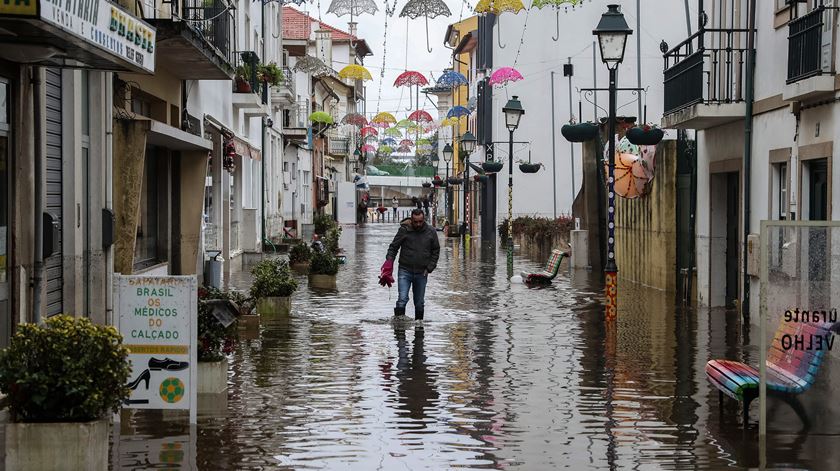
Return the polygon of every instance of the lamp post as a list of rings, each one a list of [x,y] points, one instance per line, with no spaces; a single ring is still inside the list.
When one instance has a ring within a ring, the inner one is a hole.
[[[437,213],[438,203],[437,205],[438,198],[437,191],[438,187],[433,185],[433,194],[434,198],[432,202],[432,226],[436,228]],[[432,155],[431,160],[434,164],[434,174],[436,178],[438,176],[439,162],[440,160],[436,151]]]
[[[617,313],[617,265],[615,259],[615,225],[614,221],[615,209],[614,175],[615,159],[616,107],[617,67],[623,60],[627,38],[633,31],[628,26],[620,9],[620,5],[610,4],[593,33],[598,39],[602,60],[606,65],[609,71],[609,105],[608,128],[608,152],[609,158],[608,169],[608,217],[607,260],[605,268],[606,320],[614,320]]]
[[[475,149],[477,142],[477,140],[473,134],[468,131],[466,131],[460,139],[460,147],[465,156],[464,179],[464,237],[466,238],[472,235],[471,226],[472,218],[471,219],[469,168],[469,158],[471,154]]]
[[[525,111],[517,97],[519,96],[513,96],[506,104],[502,111],[505,116],[505,122],[506,126],[509,131],[509,170],[508,193],[508,222],[507,226],[508,238],[507,242],[508,246],[508,255],[507,259],[508,269],[508,276],[511,277],[513,272],[513,248],[512,225],[512,205],[513,183],[513,139],[514,131],[518,128],[520,120]]]
[[[445,203],[446,219],[451,225],[452,221],[451,220],[450,196],[449,181],[448,183],[449,175],[449,164],[452,160],[453,154],[454,152],[452,146],[448,143],[444,146],[443,153],[444,160],[446,163],[446,172]]]

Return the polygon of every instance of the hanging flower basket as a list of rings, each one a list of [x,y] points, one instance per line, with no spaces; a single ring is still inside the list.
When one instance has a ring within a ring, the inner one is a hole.
[[[484,172],[495,173],[500,172],[503,167],[503,163],[499,161],[486,161],[481,165]]]
[[[561,127],[561,133],[569,142],[585,142],[596,138],[599,131],[599,127],[593,123],[586,122],[586,123],[567,124]]]
[[[432,183],[426,182],[425,182],[421,184],[423,188],[430,188],[432,185]]]
[[[523,173],[533,174],[538,172],[543,165],[539,163],[520,163],[519,166],[520,171]]]
[[[463,184],[463,179],[454,177],[449,177],[447,181],[449,185],[460,185],[462,182]]]
[[[473,177],[475,182],[486,183],[489,179],[490,178],[486,175],[476,175]]]
[[[627,139],[633,144],[638,145],[656,145],[664,138],[664,131],[661,129],[652,127],[647,125],[645,126],[638,126],[629,129],[626,134]]]
[[[443,181],[439,179],[436,179],[432,181],[432,184],[436,187],[440,187],[443,182]]]

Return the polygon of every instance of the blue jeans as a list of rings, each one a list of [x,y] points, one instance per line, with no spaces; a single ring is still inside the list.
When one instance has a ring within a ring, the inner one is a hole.
[[[408,303],[409,295],[409,288],[414,289],[412,294],[415,310],[424,308],[424,303],[425,291],[428,279],[428,276],[421,273],[414,273],[401,267],[398,271],[398,289],[399,293],[396,308],[405,308]]]

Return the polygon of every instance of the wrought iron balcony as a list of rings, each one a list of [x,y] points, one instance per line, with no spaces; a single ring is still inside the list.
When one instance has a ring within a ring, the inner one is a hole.
[[[788,84],[831,71],[831,59],[832,51],[831,42],[827,43],[825,52],[823,45],[823,37],[824,15],[826,9],[822,4],[812,11],[794,20],[789,23],[788,63],[787,80]]]
[[[236,54],[236,75],[233,85],[233,105],[235,109],[240,109],[244,110],[246,117],[263,116],[269,116],[267,93],[267,88],[262,80],[260,80],[259,72],[260,60],[256,53],[252,51],[241,51]]]
[[[271,87],[272,103],[290,104],[294,102],[296,98],[295,81],[294,73],[287,67],[282,67],[283,79],[279,85]]]
[[[296,106],[291,106],[283,109],[283,113],[282,117],[283,123],[282,130],[283,134],[291,136],[306,136],[308,123],[309,110],[308,103],[300,103]]]

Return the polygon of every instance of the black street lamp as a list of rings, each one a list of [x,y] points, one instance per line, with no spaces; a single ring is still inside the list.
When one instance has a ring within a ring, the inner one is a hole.
[[[502,110],[505,116],[505,122],[506,126],[509,131],[509,155],[508,210],[508,275],[511,278],[513,270],[513,248],[512,225],[512,206],[513,184],[513,139],[514,131],[518,128],[522,115],[526,114],[517,96],[513,96],[507,103]]]
[[[450,200],[449,175],[449,164],[452,160],[453,155],[454,151],[451,145],[448,142],[444,147],[442,152],[444,160],[446,163],[446,178],[445,197],[446,219],[452,225],[451,214]]]
[[[618,65],[623,61],[627,38],[633,31],[628,26],[620,9],[620,5],[610,4],[593,33],[598,37],[602,60],[609,70],[609,105],[608,128],[608,152],[609,158],[608,169],[608,219],[607,260],[605,268],[606,316],[607,320],[615,319],[617,311],[617,265],[615,261],[615,225],[614,221],[615,209],[614,174],[615,160],[616,106],[617,72]]]
[[[438,214],[437,210],[438,208],[438,197],[437,192],[438,186],[433,186],[433,194],[434,198],[432,204],[432,223],[433,227],[436,227],[437,218]],[[435,177],[439,178],[438,175],[439,163],[440,159],[438,156],[437,152],[434,152],[431,157],[431,161],[433,162],[434,166],[434,173]]]
[[[464,154],[464,234],[465,238],[472,236],[471,225],[472,220],[471,216],[470,195],[469,166],[469,158],[476,146],[477,140],[473,134],[467,130],[460,139],[460,148]]]

